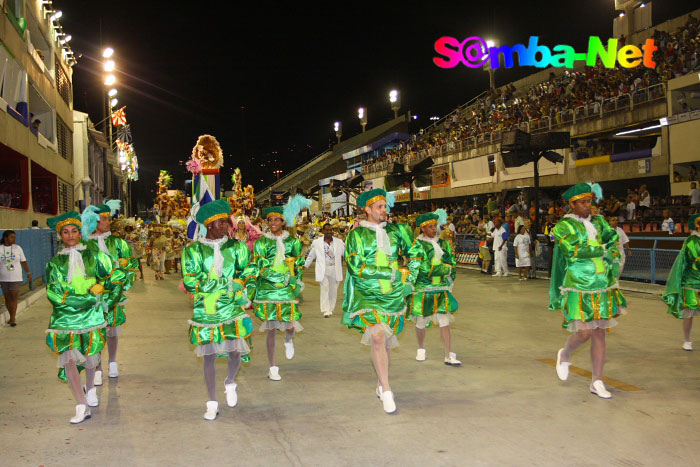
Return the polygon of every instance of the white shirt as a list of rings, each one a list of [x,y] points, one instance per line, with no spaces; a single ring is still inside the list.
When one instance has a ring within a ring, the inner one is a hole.
[[[621,257],[624,261],[625,256],[624,245],[628,244],[629,243],[629,239],[624,230],[618,226],[618,227],[615,229],[619,236],[619,240],[618,247]]]
[[[627,219],[629,220],[633,220],[635,207],[635,203],[633,202],[631,202],[626,205],[627,215]]]
[[[498,251],[498,250],[505,242],[502,237],[505,232],[503,225],[499,228],[494,230],[491,235],[494,240],[493,243],[493,247],[494,251]],[[501,251],[504,251],[508,248],[505,245]]]
[[[22,282],[23,280],[21,262],[25,262],[26,260],[23,250],[19,245],[15,244],[10,246],[0,245],[0,282]]]
[[[643,206],[648,208],[650,207],[651,197],[648,191],[646,191],[646,195],[645,197],[640,199],[639,204],[640,208],[641,207]]]
[[[518,249],[518,256],[521,258],[531,256],[529,255],[530,243],[530,239],[529,235],[523,234],[519,234],[515,237],[513,246]]]
[[[691,189],[689,194],[690,198],[690,203],[691,205],[695,205],[700,204],[700,189],[694,188],[696,189]]]

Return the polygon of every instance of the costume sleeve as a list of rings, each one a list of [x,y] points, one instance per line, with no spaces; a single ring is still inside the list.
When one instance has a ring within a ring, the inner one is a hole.
[[[311,250],[305,262],[304,267],[306,268],[310,267],[316,258],[316,248],[314,248],[313,243],[310,250]]]
[[[346,246],[345,250],[348,267],[348,274],[355,276],[362,280],[370,279],[387,280],[391,281],[394,277],[394,271],[391,267],[378,266],[371,264],[367,264],[367,260],[364,253],[364,247],[361,236],[357,230],[352,230],[346,239]]]
[[[58,265],[51,261],[46,264],[46,280],[47,298],[54,307],[58,307],[67,306],[76,309],[85,309],[94,306],[97,302],[97,298],[91,293],[81,294],[77,294],[71,284],[64,281],[62,273]]]
[[[101,252],[95,252],[96,276],[105,289],[107,295],[106,300],[107,307],[111,308],[121,300],[123,291],[128,281],[125,271],[117,266],[110,256]]]
[[[124,291],[128,290],[134,283],[138,269],[138,259],[135,258],[131,247],[125,240],[119,239],[117,243],[119,254],[119,266],[126,274],[126,279],[127,279]]]
[[[303,276],[305,269],[304,267],[305,263],[305,259],[302,253],[303,244],[300,239],[295,239],[294,244],[292,248],[292,255],[296,258],[295,265],[295,276],[298,281],[302,281]]]
[[[616,230],[611,228],[607,221],[600,217],[599,224],[601,231],[601,240],[605,247],[606,253],[604,259],[611,265],[614,259],[620,256],[618,247],[619,239],[619,235]]]
[[[209,272],[201,269],[204,262],[200,250],[193,246],[183,249],[181,265],[184,286],[187,291],[194,294],[199,293],[210,293],[228,286],[228,279],[224,278],[209,278]]]
[[[251,302],[254,300],[256,294],[258,274],[259,273],[255,259],[255,256],[258,246],[257,240],[254,244],[253,253],[248,256],[249,260],[247,265],[244,269],[241,277],[244,281],[245,285],[246,294]]]
[[[399,231],[401,234],[402,243],[401,248],[408,261],[408,268],[410,272],[407,282],[414,285],[417,279],[419,270],[425,253],[421,243],[414,238],[409,226],[405,224],[399,224]]]
[[[667,280],[665,290],[662,299],[668,306],[668,313],[680,319],[684,318],[683,309],[683,296],[682,279],[688,266],[687,250],[689,241],[692,237],[688,237],[685,241],[675,260]]]
[[[602,246],[592,246],[587,243],[581,245],[578,234],[573,227],[566,222],[561,221],[556,224],[553,230],[555,241],[559,247],[560,252],[562,256],[568,263],[577,259],[582,259],[599,258],[604,256],[605,251]]]
[[[450,271],[444,275],[450,276],[453,282],[455,280],[457,271],[456,266],[456,258],[452,250],[451,243],[449,242],[445,242],[442,246],[444,252],[442,259],[443,264],[445,267],[449,267]]]

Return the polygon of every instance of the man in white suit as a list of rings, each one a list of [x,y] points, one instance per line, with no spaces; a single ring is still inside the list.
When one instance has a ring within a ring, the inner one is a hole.
[[[345,251],[345,246],[343,241],[338,238],[333,236],[333,229],[330,223],[325,223],[322,228],[322,236],[314,240],[311,246],[311,250],[305,264],[306,269],[316,260],[315,273],[316,281],[320,283],[321,290],[320,295],[320,309],[326,319],[331,316],[336,304],[337,292],[338,284],[343,280],[342,261]]]

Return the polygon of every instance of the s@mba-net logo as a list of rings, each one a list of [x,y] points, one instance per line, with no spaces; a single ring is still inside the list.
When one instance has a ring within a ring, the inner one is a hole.
[[[624,45],[618,49],[619,44],[618,39],[608,39],[606,47],[598,36],[590,36],[586,52],[576,52],[573,46],[559,44],[550,49],[547,45],[539,45],[539,36],[530,36],[527,46],[520,44],[509,46],[489,47],[483,39],[477,36],[469,37],[462,41],[444,35],[435,42],[434,47],[438,55],[433,58],[434,64],[441,68],[454,68],[461,63],[470,68],[477,68],[488,64],[493,69],[499,68],[501,55],[506,68],[514,67],[516,54],[519,66],[531,66],[542,68],[549,66],[573,68],[576,61],[585,61],[585,66],[595,66],[598,58],[606,68],[614,68],[616,61],[624,68],[631,68],[642,65],[648,68],[655,68],[656,64],[653,60],[653,54],[658,48],[654,43],[654,39],[648,39],[641,48],[634,45]]]

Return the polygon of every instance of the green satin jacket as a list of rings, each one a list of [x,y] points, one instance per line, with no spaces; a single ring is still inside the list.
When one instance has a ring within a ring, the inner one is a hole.
[[[245,243],[226,237],[218,241],[202,240],[193,243],[184,248],[181,258],[183,280],[185,289],[194,295],[194,307],[192,323],[211,324],[217,324],[230,321],[245,313],[243,307],[251,304],[244,292],[244,280],[251,270],[249,263],[249,251]],[[223,263],[221,275],[217,274],[214,267],[214,242],[219,242]]]
[[[434,259],[435,253],[433,243],[426,241],[417,238],[424,252],[423,259],[420,266],[417,279],[415,285],[415,293],[419,293],[425,291],[437,291],[450,289],[453,282],[456,276],[456,259],[452,251],[450,242],[439,238],[438,243],[443,250],[443,255],[441,261],[435,265]]]
[[[376,311],[382,313],[395,314],[402,313],[406,307],[405,297],[411,293],[416,282],[424,253],[421,243],[414,241],[409,225],[387,223],[385,229],[391,244],[391,254],[386,259],[386,265],[382,265],[383,260],[378,261],[376,231],[361,224],[350,232],[346,239],[346,258],[348,269],[344,286],[343,311],[342,323],[350,327],[354,318],[358,315]],[[399,253],[408,260],[409,274],[405,285],[402,281],[402,276],[399,270]]]
[[[104,306],[111,308],[120,300],[123,288],[127,282],[124,272],[116,266],[108,255],[90,248],[86,248],[80,252],[85,268],[85,277],[74,277],[72,282],[68,284],[69,254],[59,254],[53,257],[46,265],[46,279],[47,297],[53,307],[53,312],[50,319],[49,330],[68,331],[79,331],[100,326],[105,324],[105,315]],[[97,283],[102,284],[106,292],[99,297],[88,290]]]
[[[283,241],[285,249],[284,254],[285,258],[284,263],[276,265],[274,263],[277,251],[277,240],[263,236],[257,239],[254,244],[253,253],[252,267],[246,279],[246,287],[248,291],[248,296],[257,303],[294,302],[303,289],[303,276],[305,259],[302,253],[302,244],[300,240],[289,235]]]
[[[124,239],[111,235],[104,240],[110,255],[116,266],[123,270],[127,279],[127,283],[123,290],[126,291],[133,285],[138,269],[138,260],[133,255],[131,247]],[[87,243],[87,247],[100,251],[98,240],[91,235],[90,239]]]
[[[688,309],[696,310],[700,309],[700,236],[696,233],[692,233],[684,242],[681,250],[675,260],[667,281],[665,291],[663,295],[663,300],[668,306],[668,313],[680,318],[684,318],[683,310]]]

